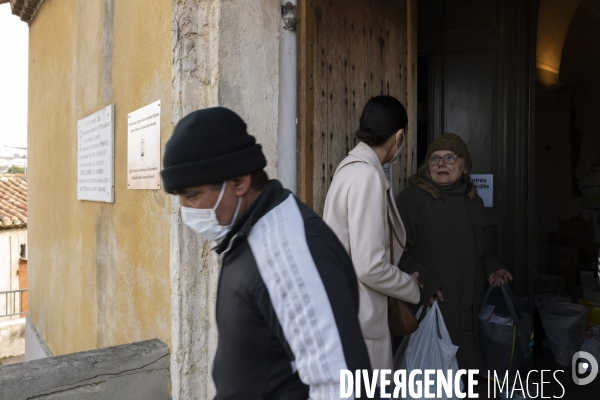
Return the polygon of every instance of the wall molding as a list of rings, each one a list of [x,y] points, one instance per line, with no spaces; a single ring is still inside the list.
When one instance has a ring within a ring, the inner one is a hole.
[[[53,354],[42,337],[38,332],[35,326],[28,315],[26,316],[25,333],[25,361],[30,361],[36,359],[44,358],[53,356]],[[43,356],[39,355],[41,349]],[[31,343],[33,339],[36,343]]]

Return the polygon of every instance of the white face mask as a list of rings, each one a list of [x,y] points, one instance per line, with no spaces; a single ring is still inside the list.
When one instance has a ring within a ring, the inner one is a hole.
[[[401,151],[404,144],[404,132],[403,134],[403,139],[402,143],[400,147],[396,152],[394,156],[389,162],[391,163],[395,163],[398,161],[400,154]],[[398,135],[400,132],[399,130],[396,135],[396,149],[397,147],[398,139]]]
[[[220,225],[216,215],[216,210],[224,194],[226,186],[226,182],[224,182],[221,192],[215,205],[212,209],[201,209],[185,207],[181,207],[182,218],[184,223],[207,240],[211,240],[218,241],[224,238],[236,220],[241,204],[241,197],[239,198],[236,210],[231,224],[227,226]]]

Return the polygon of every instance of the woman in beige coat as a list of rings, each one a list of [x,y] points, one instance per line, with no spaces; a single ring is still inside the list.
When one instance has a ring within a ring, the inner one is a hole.
[[[396,161],[403,143],[408,120],[406,110],[398,100],[389,96],[376,96],[366,104],[360,119],[360,128],[355,134],[361,141],[338,166],[326,198],[323,218],[336,234],[350,255],[359,281],[359,319],[373,369],[392,369],[393,358],[387,316],[388,296],[415,304],[419,302],[418,274],[409,275],[401,271],[397,266],[403,251],[402,247],[406,236],[404,227],[397,210],[389,182],[383,171],[383,164]]]

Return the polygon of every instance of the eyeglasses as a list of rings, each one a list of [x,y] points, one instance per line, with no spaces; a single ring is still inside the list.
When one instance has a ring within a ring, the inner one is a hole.
[[[458,157],[458,154],[448,154],[442,157],[436,156],[434,155],[429,157],[429,165],[434,166],[434,165],[438,165],[441,159],[443,159],[444,163],[450,165],[455,163]]]

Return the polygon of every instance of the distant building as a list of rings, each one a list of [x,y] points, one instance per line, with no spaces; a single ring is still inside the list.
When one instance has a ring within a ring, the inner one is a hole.
[[[1,156],[0,157],[0,170],[7,170],[12,164],[13,157]]]
[[[11,161],[11,166],[16,166],[24,168],[28,167],[27,166],[27,158],[13,157]]]
[[[0,336],[0,358],[25,354],[25,314],[28,308],[28,297],[26,290],[28,285],[27,278],[27,183],[25,175],[2,174],[0,178],[0,294]]]
[[[0,174],[5,173],[8,171],[10,167],[14,167],[27,168],[27,158],[10,156],[0,156]]]

